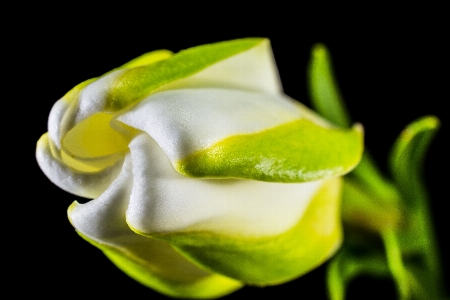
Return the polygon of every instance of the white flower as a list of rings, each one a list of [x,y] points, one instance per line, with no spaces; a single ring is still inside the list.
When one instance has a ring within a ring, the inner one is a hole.
[[[191,48],[174,55],[166,50],[150,52],[98,78],[81,83],[55,103],[49,118],[48,131],[38,142],[36,153],[38,163],[49,179],[61,188],[76,195],[95,199],[85,204],[73,203],[68,212],[70,221],[82,237],[100,249],[123,271],[138,281],[165,294],[178,297],[218,297],[233,291],[245,284],[267,285],[281,283],[299,276],[319,265],[335,252],[341,241],[339,214],[339,176],[349,172],[359,161],[362,150],[362,133],[359,127],[347,130],[333,127],[302,105],[283,94],[268,39],[242,39]]]

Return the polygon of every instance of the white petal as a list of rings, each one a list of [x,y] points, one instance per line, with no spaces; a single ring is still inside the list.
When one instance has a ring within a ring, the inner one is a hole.
[[[222,234],[242,236],[253,236],[257,237],[274,235],[284,232],[296,224],[303,214],[311,199],[323,182],[319,181],[297,184],[271,183],[248,180],[203,180],[184,177],[175,172],[166,156],[155,141],[146,134],[140,134],[130,144],[134,182],[129,207],[127,211],[127,222],[133,230],[147,234],[188,230],[203,230]]]
[[[98,172],[81,172],[69,167],[54,156],[52,154],[50,147],[50,142],[48,134],[44,134],[38,141],[36,151],[36,158],[40,167],[47,177],[57,186],[66,191],[85,198],[95,198],[105,191],[110,184],[119,173],[122,165],[123,160],[120,160],[112,166],[104,169]]]
[[[53,106],[50,112],[48,123],[48,132],[51,139],[54,143],[57,148],[61,150],[61,142],[62,138],[61,131],[61,124],[66,112],[70,109],[71,103],[63,99],[59,99]]]
[[[269,40],[266,39],[254,47],[248,50],[217,63],[191,76],[165,85],[159,90],[164,90],[184,88],[208,87],[241,89],[262,92],[272,94],[277,94],[282,93],[282,88],[278,72],[272,52]]]
[[[119,70],[104,76],[94,81],[83,88],[80,88],[79,95],[74,99],[67,99],[64,97],[58,100],[53,106],[50,113],[48,121],[48,130],[50,137],[54,144],[59,149],[61,149],[61,142],[67,132],[71,130],[74,126],[86,118],[104,110],[107,95],[115,80],[123,74],[124,70]]]
[[[130,168],[130,160],[127,155],[120,173],[104,192],[96,199],[83,204],[76,203],[69,208],[69,218],[74,227],[85,235],[98,241],[107,242],[112,240],[117,237],[133,234],[125,222],[124,214],[127,208],[133,180]]]
[[[118,120],[130,126],[146,132],[155,139],[172,161],[180,159],[191,153],[209,146],[227,137],[238,134],[254,133],[301,118],[302,113],[294,101],[284,96],[266,94],[237,90],[208,88],[199,89],[184,89],[168,91],[153,94],[142,101],[135,107],[117,118]]]
[[[85,87],[80,96],[77,114],[75,118],[76,123],[78,123],[90,116],[98,112],[103,112],[106,105],[107,97],[114,83],[126,70],[118,70],[106,75],[101,77],[97,80]]]
[[[248,50],[217,63],[195,74],[183,79],[165,85],[159,90],[169,90],[183,88],[208,87],[242,89],[267,93],[272,94],[278,94],[282,92],[282,89],[278,73],[271,49],[269,40],[265,40],[256,46]],[[70,103],[64,98],[56,102],[50,114],[48,125],[50,136],[57,148],[60,149],[61,145],[60,143],[62,138],[70,129],[83,120],[96,113],[104,111],[108,94],[115,82],[127,70],[117,70],[99,78],[82,89],[78,99]]]
[[[126,256],[136,261],[138,261],[150,271],[159,276],[167,277],[173,280],[194,280],[208,276],[212,273],[200,269],[187,260],[177,252],[166,242],[142,236],[137,234],[130,230],[125,220],[125,212],[128,205],[133,178],[131,173],[129,160],[127,156],[120,174],[103,194],[96,199],[84,204],[79,204],[75,202],[70,207],[68,212],[71,223],[79,232],[91,239],[101,244],[105,244],[116,249]]]

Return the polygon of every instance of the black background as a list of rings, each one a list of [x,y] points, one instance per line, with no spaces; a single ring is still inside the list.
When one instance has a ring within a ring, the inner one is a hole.
[[[20,234],[14,234],[14,248],[11,254],[13,264],[10,279],[24,286],[18,293],[32,292],[36,295],[113,296],[124,293],[132,297],[159,299],[164,297],[130,279],[105,258],[101,252],[80,238],[69,223],[66,214],[67,208],[77,197],[64,192],[50,182],[40,170],[34,158],[35,144],[41,135],[47,131],[47,117],[53,103],[81,81],[98,76],[148,51],[165,48],[175,52],[189,47],[207,43],[244,37],[266,37],[270,39],[286,94],[309,105],[306,89],[306,67],[312,45],[320,41],[329,47],[341,90],[354,121],[362,123],[365,127],[366,145],[382,169],[386,170],[386,158],[393,141],[406,124],[423,115],[434,114],[441,120],[442,126],[431,147],[425,163],[424,175],[432,200],[432,208],[447,283],[449,278],[449,246],[445,244],[449,226],[446,205],[449,199],[446,187],[449,167],[448,161],[449,113],[444,103],[448,101],[448,47],[445,43],[448,24],[440,8],[388,9],[374,10],[370,7],[356,8],[358,12],[350,18],[335,11],[326,15],[320,10],[297,10],[287,7],[240,13],[238,8],[228,11],[219,7],[194,16],[190,12],[198,10],[193,7],[174,7],[163,9],[122,6],[114,14],[106,11],[93,13],[88,6],[73,11],[74,7],[59,7],[53,14],[48,7],[31,7],[30,18],[21,17],[9,27],[25,23],[26,31],[17,30],[9,34],[13,58],[13,71],[6,89],[13,90],[16,109],[26,121],[21,129],[20,140],[26,144],[20,168],[19,187],[13,189],[22,196],[12,202],[20,205],[15,211],[26,211],[19,225],[10,224],[10,232],[20,229]],[[251,296],[257,297],[264,296],[286,299],[326,299],[324,279],[324,265],[301,278],[280,286],[261,288],[246,287],[223,299]],[[348,299],[375,298],[395,299],[395,290],[389,281],[361,278],[352,283]]]

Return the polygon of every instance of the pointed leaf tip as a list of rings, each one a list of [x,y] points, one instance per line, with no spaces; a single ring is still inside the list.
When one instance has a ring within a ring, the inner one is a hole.
[[[315,44],[312,49],[311,57],[308,68],[308,79],[309,91],[312,103],[315,109],[323,116],[337,125],[344,127],[348,127],[351,125],[351,121],[333,73],[332,62],[326,46],[322,44]]]

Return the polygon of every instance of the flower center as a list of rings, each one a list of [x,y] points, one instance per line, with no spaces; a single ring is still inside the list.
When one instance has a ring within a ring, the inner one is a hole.
[[[103,113],[97,113],[79,123],[67,133],[62,142],[62,158],[65,163],[78,170],[86,172],[94,172],[105,168],[113,164],[125,154],[128,150],[128,144],[136,130],[122,124],[113,120],[114,115]]]

